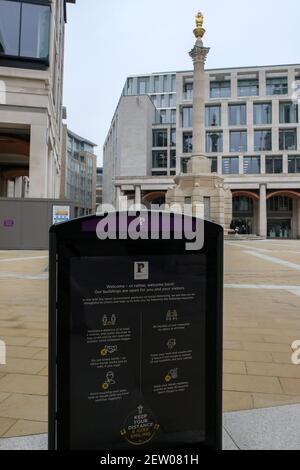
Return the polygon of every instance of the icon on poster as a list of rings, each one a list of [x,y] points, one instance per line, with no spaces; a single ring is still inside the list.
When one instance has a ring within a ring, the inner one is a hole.
[[[134,279],[137,280],[148,280],[149,278],[149,262],[137,261],[139,262],[134,262]]]
[[[171,369],[165,377],[165,381],[168,383],[178,378],[178,370],[177,368],[175,369]]]
[[[118,346],[116,345],[106,345],[100,352],[101,356],[107,356],[109,354],[111,355],[118,351]]]
[[[121,436],[129,443],[136,446],[146,444],[151,441],[157,432],[160,428],[160,426],[157,422],[152,412],[146,409],[143,405],[139,405],[133,413],[132,413],[126,418],[123,429],[120,432]]]
[[[106,376],[106,380],[105,381],[102,385],[102,389],[105,390],[107,390],[111,385],[115,385],[116,383],[114,379],[115,378],[114,373],[115,372],[109,371],[111,372],[107,372]]]
[[[115,314],[113,314],[109,317],[108,315],[104,314],[102,318],[102,322],[103,326],[115,326],[117,319]]]
[[[176,310],[169,310],[167,313],[166,317],[166,321],[168,322],[177,321],[178,319],[178,314]]]
[[[172,350],[176,347],[177,343],[175,338],[170,338],[167,343],[167,346],[169,350]]]

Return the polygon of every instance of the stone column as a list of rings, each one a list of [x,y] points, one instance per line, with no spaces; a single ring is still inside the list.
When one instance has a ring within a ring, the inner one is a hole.
[[[48,155],[47,134],[47,130],[46,126],[33,125],[31,126],[30,143],[29,178],[29,197],[34,198],[47,198]]]
[[[266,238],[267,234],[267,210],[266,189],[266,185],[262,184],[264,185],[260,185],[260,192],[259,213],[259,235]]]
[[[136,187],[135,185],[135,203],[136,205],[140,205],[141,203],[141,186],[137,185]]]
[[[190,52],[190,56],[193,60],[194,70],[193,99],[193,153],[191,161],[193,167],[193,160],[197,160],[197,172],[202,173],[211,173],[210,168],[210,163],[205,154],[205,90],[206,80],[204,67],[207,56],[211,48],[204,47],[202,39],[205,33],[203,26],[203,15],[199,13],[196,18],[196,28],[194,32],[196,38],[196,42],[193,49]]]

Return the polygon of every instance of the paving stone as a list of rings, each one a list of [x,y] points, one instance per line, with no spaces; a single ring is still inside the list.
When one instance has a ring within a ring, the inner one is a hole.
[[[0,436],[3,436],[10,428],[11,427],[15,424],[16,420],[8,418],[0,417]],[[1,439],[0,441],[1,443]]]
[[[236,361],[229,361],[225,360],[223,365],[223,369],[224,373],[235,374],[245,374],[247,373],[246,368],[246,366],[244,362]]]
[[[296,395],[300,396],[300,379],[292,378],[280,378],[280,380],[284,393],[288,394],[289,395]]]
[[[242,450],[300,450],[300,430],[299,426],[300,418],[300,405],[285,406],[231,413],[226,413],[223,420],[224,426],[238,447]]]
[[[0,391],[3,392],[20,393],[34,395],[47,395],[48,391],[48,382],[47,378],[42,376],[36,375],[14,374],[7,374],[4,378],[0,379]]]
[[[13,394],[4,401],[0,403],[0,416],[7,418],[20,419],[36,421],[42,421],[46,422],[48,414],[47,404],[48,402],[47,397],[34,395],[17,394]]]
[[[4,435],[3,437],[10,437],[25,436],[38,435],[42,434],[47,433],[48,427],[47,423],[45,422],[40,422],[25,420],[18,420]]]
[[[2,365],[0,369],[2,373],[10,373],[31,374],[36,374],[42,370],[46,366],[46,361],[29,359],[7,358],[7,365]]]
[[[289,364],[291,365],[285,364],[265,363],[261,363],[247,362],[247,370],[249,375],[269,376],[276,377],[300,378],[300,367],[297,365]]]
[[[253,408],[253,400],[252,395],[251,393],[243,392],[228,391],[224,391],[223,394],[223,410],[224,412],[241,410],[248,410]]]
[[[274,377],[264,377],[244,375],[224,374],[224,379],[223,386],[224,390],[229,391],[259,392],[264,393],[277,393],[282,394],[282,389],[280,383],[278,379]]]

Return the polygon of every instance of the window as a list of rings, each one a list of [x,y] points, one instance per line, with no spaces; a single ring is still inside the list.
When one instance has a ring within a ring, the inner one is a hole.
[[[169,106],[172,107],[176,107],[176,94],[170,94],[169,97]]]
[[[181,161],[181,172],[183,173],[187,173],[188,168],[187,168],[189,160],[191,159],[187,158],[182,158]]]
[[[138,94],[143,95],[148,93],[149,78],[147,77],[141,77],[139,78],[138,79]]]
[[[0,56],[6,56],[21,57],[31,59],[38,59],[44,61],[48,61],[49,51],[50,11],[50,6],[30,3],[17,2],[5,0],[0,0]]]
[[[241,79],[239,80],[238,81],[238,96],[242,97],[245,96],[258,96],[259,94],[259,83],[258,79]]]
[[[272,103],[255,103],[254,106],[253,110],[254,114],[254,125],[272,124]]]
[[[167,131],[165,130],[154,130],[153,133],[153,147],[167,147]]]
[[[171,146],[176,146],[176,129],[171,129]]]
[[[223,150],[223,132],[221,131],[219,132],[207,132],[206,135],[206,152],[211,153],[218,152],[222,152]]]
[[[222,173],[225,174],[239,174],[239,157],[223,157],[222,160]]]
[[[230,134],[230,151],[233,152],[246,152],[247,150],[247,131],[231,131]]]
[[[191,107],[184,107],[182,111],[182,124],[183,128],[189,128],[193,127],[193,108]]]
[[[221,125],[221,106],[206,106],[205,110],[206,118],[206,127],[219,126]]]
[[[218,162],[217,157],[212,157],[211,159],[210,157],[211,163],[211,172],[213,173],[217,173],[218,171]]]
[[[167,168],[167,150],[162,150],[164,151],[153,151],[152,156],[152,167],[155,168]]]
[[[171,90],[169,91],[173,92],[176,92],[176,75],[172,75],[171,78]]]
[[[170,157],[170,168],[176,168],[176,150],[171,150]]]
[[[297,155],[293,156],[289,156],[288,159],[288,173],[294,174],[296,173],[300,173],[300,155]]]
[[[169,92],[173,91],[171,89],[171,76],[168,75],[164,75],[163,78],[163,91],[165,92]]]
[[[186,82],[188,83],[184,83],[184,84],[183,94],[184,100],[192,100],[193,98],[193,83],[191,82]]]
[[[247,124],[246,105],[247,104],[242,104],[240,105],[229,105],[229,125],[245,125]]]
[[[159,118],[158,121],[158,123],[165,124],[167,123],[167,115],[166,110],[161,110],[158,114]]]
[[[210,97],[213,98],[223,98],[230,97],[231,95],[231,81],[229,80],[227,81],[214,81],[210,82]]]
[[[266,83],[266,94],[269,95],[280,95],[287,94],[288,92],[288,81],[287,77],[283,77],[279,78],[267,78]]]
[[[155,93],[159,93],[162,92],[162,77],[158,76],[155,76],[154,79],[154,91]]]
[[[172,124],[176,124],[176,109],[172,109],[170,115],[170,123]]]
[[[183,133],[183,153],[191,153],[193,150],[193,137],[192,133]]]
[[[236,213],[246,213],[253,214],[253,207],[254,209],[253,199],[243,196],[236,196],[238,197],[233,197],[233,212]]]
[[[269,157],[266,157],[266,173],[269,174],[277,174],[282,173],[283,169],[282,156],[277,156],[275,157],[271,156],[267,156]]]
[[[293,199],[287,196],[273,196],[267,200],[267,205],[268,211],[277,213],[280,212],[292,212],[293,210]]]
[[[296,129],[280,129],[279,134],[279,146],[280,150],[296,150],[297,148],[297,136]]]
[[[257,151],[271,151],[272,149],[272,131],[270,130],[256,130],[254,133],[254,150]]]
[[[285,124],[294,123],[298,123],[298,104],[290,102],[281,102],[280,105],[280,123]]]
[[[261,170],[261,163],[260,158],[259,156],[255,156],[247,157],[245,155],[244,160],[244,166],[243,164],[244,170],[244,174],[260,174]]]

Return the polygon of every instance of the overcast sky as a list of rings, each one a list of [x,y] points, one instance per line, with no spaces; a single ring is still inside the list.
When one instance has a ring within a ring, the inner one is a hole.
[[[206,67],[213,68],[300,63],[300,27],[300,0],[294,0],[223,0],[76,0],[76,5],[68,4],[68,21],[66,29],[64,100],[68,113],[68,125],[71,130],[98,144],[98,164],[102,164],[102,147],[124,84],[128,75],[181,70],[189,70],[193,67],[188,54],[194,43],[193,29],[195,25],[194,16],[198,10],[202,10],[205,16],[205,44],[211,48]]]

